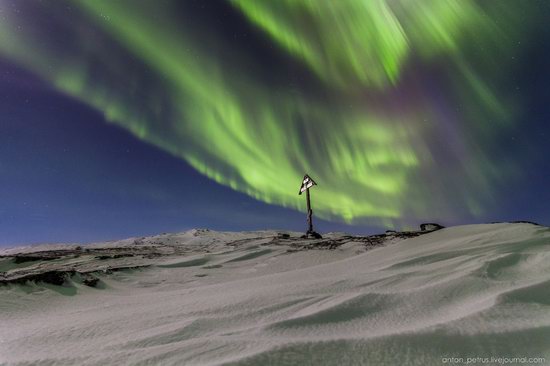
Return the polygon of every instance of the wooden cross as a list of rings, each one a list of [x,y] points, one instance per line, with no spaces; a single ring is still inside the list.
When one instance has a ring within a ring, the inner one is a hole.
[[[312,218],[313,212],[311,208],[310,194],[309,190],[312,186],[317,185],[313,179],[307,174],[305,174],[300,188],[299,195],[301,195],[304,191],[306,192],[307,212],[307,217],[308,229],[306,233],[305,237],[311,236],[315,238],[321,238],[321,235],[317,233],[313,230],[313,222]]]

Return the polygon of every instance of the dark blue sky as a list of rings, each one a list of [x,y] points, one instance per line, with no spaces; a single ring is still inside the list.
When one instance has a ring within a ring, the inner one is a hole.
[[[136,137],[126,130],[107,122],[101,112],[68,95],[62,94],[51,85],[0,54],[0,246],[47,242],[87,242],[180,231],[198,227],[206,227],[217,230],[241,230],[274,229],[303,231],[306,227],[305,213],[261,202],[201,175],[186,162]],[[513,163],[519,166],[510,180],[495,182],[494,203],[478,218],[459,216],[451,220],[442,220],[436,215],[424,215],[411,223],[434,221],[449,225],[497,221],[531,220],[550,226],[550,28],[542,26],[531,31],[499,85],[522,107],[513,129],[499,137],[491,150],[494,160]],[[210,2],[210,6],[220,13],[203,11],[203,17],[196,21],[208,28],[206,23],[215,21],[218,32],[245,36],[243,49],[266,41],[263,35],[247,36],[251,26],[242,24],[242,15],[225,16],[233,10],[223,2]],[[291,64],[273,74],[264,72],[260,78],[277,80],[288,71],[291,85],[303,83],[300,90],[317,89],[319,84],[311,74],[302,73],[302,67]],[[337,220],[333,222],[315,219],[318,232],[345,231],[352,233],[371,233],[385,230],[377,225],[346,225]],[[287,55],[277,59],[271,54],[281,53],[268,46],[264,49],[249,52],[271,68],[285,62]],[[537,2],[541,14],[550,14],[549,2]],[[317,189],[323,189],[323,182],[319,180]],[[185,7],[199,6],[189,1]],[[313,201],[315,211],[315,190]]]

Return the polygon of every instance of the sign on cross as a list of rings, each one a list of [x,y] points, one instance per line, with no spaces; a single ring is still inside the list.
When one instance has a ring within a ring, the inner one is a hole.
[[[314,185],[316,185],[315,181],[312,181],[314,180],[310,178],[308,174],[305,174],[304,178],[303,179],[299,194],[300,195]]]
[[[321,235],[317,233],[313,230],[313,223],[312,218],[313,212],[311,208],[311,202],[309,189],[313,186],[318,184],[307,174],[305,174],[300,188],[299,195],[301,195],[304,191],[306,192],[307,212],[307,217],[308,229],[306,233],[305,238],[311,236],[315,238],[321,238]]]

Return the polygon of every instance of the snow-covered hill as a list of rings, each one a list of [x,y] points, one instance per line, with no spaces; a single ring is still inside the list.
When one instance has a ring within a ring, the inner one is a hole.
[[[126,364],[205,365],[433,365],[477,359],[477,365],[488,360],[543,357],[550,363],[550,228],[527,224],[489,224],[448,228],[412,238],[393,236],[380,238],[354,237],[333,233],[320,241],[300,239],[297,233],[258,232],[221,233],[202,230],[79,247],[74,246],[38,247],[0,252],[0,270],[7,285],[0,286],[0,364],[122,365]],[[39,282],[43,273],[58,273],[52,283]],[[54,285],[60,278],[64,285]]]

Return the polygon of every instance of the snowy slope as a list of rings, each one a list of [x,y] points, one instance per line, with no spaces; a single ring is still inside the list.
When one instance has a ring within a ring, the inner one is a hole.
[[[350,241],[333,250],[294,250],[296,242],[273,242],[273,232],[241,233],[186,233],[145,240],[149,245],[169,246],[188,249],[170,256],[156,258],[145,268],[101,275],[101,285],[93,289],[74,280],[63,286],[44,284],[0,286],[0,364],[16,365],[31,364],[102,365],[108,364],[221,365],[440,365],[449,357],[545,357],[550,364],[550,229],[528,224],[490,224],[455,227],[365,250],[363,243]]]

